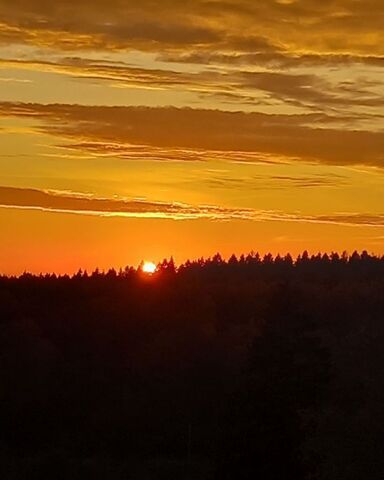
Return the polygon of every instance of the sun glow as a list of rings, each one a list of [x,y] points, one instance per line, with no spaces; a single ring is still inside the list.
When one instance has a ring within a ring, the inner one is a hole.
[[[142,271],[149,274],[153,274],[156,270],[156,264],[152,263],[154,262],[145,261],[143,264],[142,269]]]

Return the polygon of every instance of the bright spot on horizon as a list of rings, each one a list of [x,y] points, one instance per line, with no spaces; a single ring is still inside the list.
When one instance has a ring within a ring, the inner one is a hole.
[[[151,274],[155,272],[157,267],[156,268],[156,264],[152,263],[154,262],[146,261],[143,263],[142,270],[143,272]]]

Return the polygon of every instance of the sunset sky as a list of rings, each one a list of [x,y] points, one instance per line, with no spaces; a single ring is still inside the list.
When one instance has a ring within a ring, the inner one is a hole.
[[[173,254],[177,262],[221,252],[224,256],[254,250],[273,253],[365,250],[384,255],[384,0],[59,0],[0,0],[0,273],[19,274],[24,271],[61,273],[138,264],[143,259],[158,261]]]

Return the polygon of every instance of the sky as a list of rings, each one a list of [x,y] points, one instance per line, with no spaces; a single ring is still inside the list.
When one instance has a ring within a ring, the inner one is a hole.
[[[226,257],[251,251],[285,253],[365,250],[384,255],[384,8],[382,0],[139,0],[59,0],[0,0],[0,274],[54,272],[60,273],[136,265],[143,259],[157,262],[172,255],[177,262],[220,252]]]

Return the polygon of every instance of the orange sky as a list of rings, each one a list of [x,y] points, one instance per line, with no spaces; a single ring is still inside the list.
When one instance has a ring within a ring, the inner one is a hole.
[[[177,1],[66,0],[48,3],[43,0],[1,1],[0,12],[0,273],[53,271],[62,272],[137,264],[144,258],[156,261],[174,255],[177,261],[203,255],[241,253],[251,250],[285,252],[365,249],[384,254],[384,176],[384,73],[384,10],[381,0],[260,0],[203,0]]]

